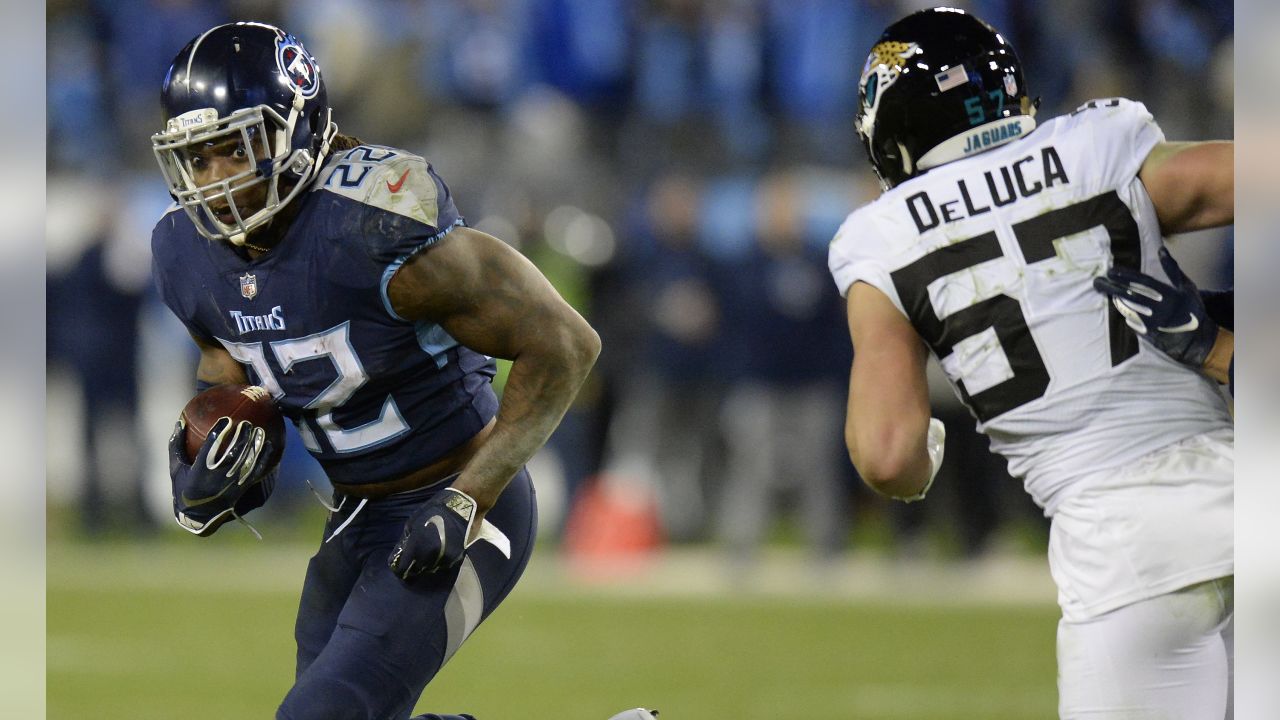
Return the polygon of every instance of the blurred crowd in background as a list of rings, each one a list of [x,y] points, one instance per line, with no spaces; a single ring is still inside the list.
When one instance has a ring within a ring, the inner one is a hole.
[[[949,427],[947,461],[928,503],[893,505],[863,490],[844,450],[842,431],[851,351],[842,305],[826,268],[826,246],[845,215],[880,192],[852,127],[862,62],[880,31],[899,16],[932,3],[878,0],[51,0],[47,3],[48,393],[50,508],[65,508],[80,533],[134,533],[170,527],[165,441],[180,408],[194,390],[195,348],[155,295],[149,276],[150,229],[169,203],[148,140],[162,126],[158,93],[170,60],[187,41],[212,25],[240,18],[272,22],[300,37],[321,65],[340,129],[368,141],[408,149],[426,157],[446,181],[469,223],[514,245],[534,261],[600,332],[605,352],[581,396],[534,466],[546,538],[589,544],[630,520],[647,542],[719,544],[735,564],[748,564],[763,544],[791,537],[825,561],[850,551],[857,524],[871,520],[888,529],[895,551],[924,551],[939,538],[954,556],[980,557],[1009,523],[1043,529],[1041,518],[938,374],[933,408]],[[1172,141],[1233,137],[1231,0],[978,0],[958,3],[1003,30],[1018,49],[1042,118],[1065,112],[1094,97],[1124,96],[1145,102]],[[294,439],[287,451],[279,491],[263,514],[317,513],[306,484],[327,493],[322,473]],[[1232,283],[1230,232],[1175,243],[1174,252],[1203,287]]]

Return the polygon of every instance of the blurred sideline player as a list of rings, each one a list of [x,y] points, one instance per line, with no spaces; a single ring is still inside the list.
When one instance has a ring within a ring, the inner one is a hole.
[[[1009,44],[992,27],[961,11],[939,8],[914,13],[889,27],[871,51],[862,78],[857,127],[885,193],[847,218],[830,247],[830,268],[847,304],[854,349],[846,430],[850,457],[869,486],[903,501],[923,499],[942,459],[945,430],[930,414],[925,376],[926,352],[935,354],[955,390],[1051,522],[1049,561],[1063,615],[1058,628],[1059,711],[1062,718],[1230,718],[1233,644],[1233,428],[1224,399],[1209,379],[1143,343],[1091,281],[1113,267],[1127,267],[1166,280],[1157,258],[1164,235],[1233,223],[1233,164],[1231,143],[1169,143],[1142,104],[1122,99],[1094,100],[1073,113],[1038,123],[1020,64]]]
[[[166,128],[153,137],[154,150],[177,205],[160,220],[153,234],[154,272],[161,295],[201,348],[196,386],[248,381],[267,388],[333,482],[335,498],[319,550],[309,563],[298,611],[296,681],[275,714],[279,720],[407,719],[424,688],[472,631],[508,594],[528,563],[536,526],[533,487],[523,465],[553,431],[600,352],[598,336],[527,260],[499,240],[466,227],[444,182],[425,160],[404,150],[367,144],[336,132],[318,65],[296,38],[268,24],[238,23],[215,27],[194,39],[176,56],[162,89]],[[184,428],[178,426],[170,445],[176,516],[185,528],[202,537],[267,500],[277,448],[267,447],[261,429],[220,420],[192,463],[182,456]],[[500,404],[491,387],[492,356],[515,360]]]

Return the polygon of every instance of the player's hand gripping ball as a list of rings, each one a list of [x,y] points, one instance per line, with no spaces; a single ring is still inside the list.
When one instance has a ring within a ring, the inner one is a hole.
[[[265,389],[255,386],[225,384],[213,387],[195,396],[183,410],[169,442],[170,463],[175,518],[183,528],[199,536],[210,536],[224,523],[264,504],[273,489],[277,469],[284,445],[283,417]]]
[[[227,383],[213,386],[193,397],[182,410],[180,418],[186,430],[186,459],[191,462],[200,450],[214,424],[223,417],[229,417],[235,422],[246,421],[264,431],[266,441],[271,443],[277,452],[283,450],[284,430],[283,417],[267,390],[260,386]]]

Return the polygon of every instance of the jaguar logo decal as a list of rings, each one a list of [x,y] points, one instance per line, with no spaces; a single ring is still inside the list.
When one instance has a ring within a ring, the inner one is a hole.
[[[859,120],[859,133],[869,136],[873,128],[880,99],[886,89],[896,82],[908,60],[920,50],[916,43],[897,41],[885,41],[874,45],[868,57],[861,78],[860,87],[861,110]]]

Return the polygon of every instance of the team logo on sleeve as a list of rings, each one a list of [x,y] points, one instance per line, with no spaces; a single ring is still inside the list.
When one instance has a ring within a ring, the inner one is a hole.
[[[909,59],[919,51],[919,46],[915,43],[896,41],[887,41],[875,44],[868,57],[860,80],[860,93],[863,109],[859,131],[869,137],[873,128],[880,99],[885,91],[896,82]]]
[[[277,39],[276,61],[280,71],[305,98],[310,99],[317,94],[320,84],[319,69],[312,58],[295,36],[285,34]]]
[[[258,285],[256,275],[247,273],[239,278],[240,291],[242,296],[250,301],[258,295]]]

